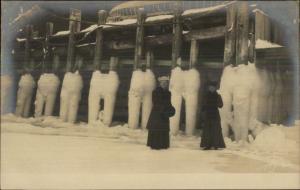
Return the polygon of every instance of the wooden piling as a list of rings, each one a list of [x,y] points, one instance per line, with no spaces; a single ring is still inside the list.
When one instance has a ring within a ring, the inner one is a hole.
[[[72,9],[71,10],[70,15],[69,28],[70,34],[69,32],[68,50],[67,55],[67,59],[66,72],[71,72],[72,68],[73,63],[74,65],[75,43],[75,37],[74,35],[75,33],[80,31],[80,26],[81,12],[80,10]]]
[[[136,36],[135,51],[134,66],[134,70],[140,69],[141,65],[140,64],[142,57],[144,46],[144,28],[143,24],[145,21],[145,13],[143,8],[139,8],[138,10],[137,19],[137,25]]]
[[[225,41],[224,54],[224,58],[223,65],[224,67],[231,64],[232,65],[236,65],[235,59],[235,55],[236,33],[236,8],[236,4],[233,4],[227,8],[226,13],[226,24]]]
[[[45,72],[45,69],[48,68],[47,70],[48,70],[51,63],[52,50],[49,43],[49,39],[50,37],[53,33],[53,23],[49,22],[47,22],[46,25],[46,30],[45,41],[44,52],[42,68],[42,72]]]
[[[248,45],[249,17],[249,11],[248,2],[245,1],[241,2],[238,2],[237,17],[237,26],[236,45],[236,65],[243,64],[248,64]]]
[[[198,59],[198,55],[199,51],[198,41],[197,40],[193,40],[191,41],[190,54],[189,69],[194,68],[197,63]]]
[[[103,28],[101,27],[100,26],[106,23],[106,19],[108,15],[106,11],[104,10],[100,10],[98,13],[98,27],[96,31],[96,38],[95,51],[93,64],[94,66],[94,70],[99,70],[100,68],[102,56],[103,48]]]
[[[253,18],[251,21],[250,19],[249,26],[249,41],[250,43],[248,49],[249,53],[248,54],[248,58],[250,62],[255,63],[256,56],[255,53],[255,24]]]
[[[26,39],[25,44],[24,61],[24,68],[25,72],[30,72],[32,68],[30,68],[30,53],[31,49],[30,45],[32,40],[33,26],[31,25],[26,25],[25,30],[25,35]]]
[[[172,52],[172,68],[175,68],[176,66],[180,66],[178,61],[181,57],[180,52],[181,54],[182,38],[182,25],[181,21],[182,21],[181,15],[182,13],[182,9],[180,6],[180,2],[176,2],[174,10],[173,27],[173,33]]]
[[[119,61],[118,57],[113,56],[111,57],[110,58],[109,70],[111,71],[116,71],[117,69],[118,61]]]
[[[77,56],[76,54],[75,63],[75,64],[73,72],[75,72],[77,69],[78,71],[82,68],[83,62],[83,57],[82,56],[78,54]]]
[[[151,69],[153,65],[154,59],[154,55],[152,50],[147,50],[146,55],[146,69]]]
[[[53,54],[53,67],[52,68],[54,73],[58,72],[59,71],[60,61],[60,56],[57,54]]]

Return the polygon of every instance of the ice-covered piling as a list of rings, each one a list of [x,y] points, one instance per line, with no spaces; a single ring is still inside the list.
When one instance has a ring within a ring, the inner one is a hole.
[[[54,107],[58,89],[60,82],[59,78],[54,74],[52,73],[46,73],[41,75],[39,80],[38,82],[38,86],[36,95],[35,108],[35,117],[39,117],[43,115],[43,109],[44,111],[44,115],[47,116],[51,116],[53,112]]]
[[[200,76],[199,72],[195,69],[190,69],[186,71],[181,70],[179,67],[175,67],[171,73],[170,85],[171,97],[171,102],[174,107],[176,112],[174,116],[170,118],[170,129],[172,134],[176,134],[179,130],[180,119],[181,107],[182,99],[184,99],[186,103],[186,127],[185,131],[186,135],[193,135],[196,125],[197,112],[198,104],[198,97],[200,85]]]
[[[16,113],[17,116],[26,117],[30,116],[29,115],[30,108],[33,94],[33,91],[36,85],[36,84],[31,74],[25,74],[23,75],[22,75],[18,85],[19,86],[17,94],[17,98]]]
[[[61,100],[60,105],[60,118],[65,122],[73,123],[76,121],[79,103],[81,99],[81,91],[83,87],[83,81],[81,76],[77,70],[75,73],[67,72],[64,77],[62,85],[62,88],[60,96]]]
[[[116,72],[115,71],[111,71],[110,70],[108,74],[101,73],[100,71],[94,71],[92,77],[90,84],[89,98],[88,102],[89,106],[88,121],[90,123],[94,122],[98,120],[102,120],[103,123],[108,126],[111,124],[113,115],[116,97],[117,92],[119,84],[119,78]],[[100,100],[104,98],[104,104],[103,117],[99,119],[99,113],[101,112],[100,107]]]
[[[142,120],[141,125],[143,129],[145,129],[151,112],[152,106],[152,91],[155,89],[156,83],[155,77],[153,73],[149,68],[145,72],[138,70],[133,71],[130,85],[130,89],[128,93],[128,124],[130,128],[138,128],[139,124],[140,109],[142,105]]]

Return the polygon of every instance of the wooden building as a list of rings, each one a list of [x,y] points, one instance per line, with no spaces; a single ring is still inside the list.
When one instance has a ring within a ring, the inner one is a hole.
[[[288,58],[287,50],[283,47],[260,49],[255,49],[255,41],[259,39],[282,45],[281,30],[264,12],[244,1],[216,1],[196,9],[191,5],[186,5],[182,2],[154,2],[150,3],[146,1],[144,4],[136,4],[129,2],[113,9],[109,14],[105,11],[98,11],[98,23],[92,24],[86,28],[81,29],[81,10],[71,10],[67,29],[53,34],[54,23],[45,23],[46,35],[42,36],[35,35],[31,24],[25,27],[26,34],[25,38],[17,38],[14,56],[17,70],[21,73],[25,71],[32,73],[37,81],[42,72],[55,72],[62,81],[65,72],[79,70],[84,80],[83,94],[79,110],[79,120],[87,122],[88,105],[87,101],[92,71],[99,69],[105,73],[112,65],[118,73],[121,81],[118,92],[114,116],[114,121],[127,122],[128,107],[128,93],[132,71],[138,68],[151,67],[156,75],[170,74],[171,69],[178,64],[178,59],[181,59],[181,65],[182,69],[195,68],[201,73],[201,90],[203,93],[208,80],[219,81],[224,67],[229,64],[235,65],[255,62],[257,66],[270,65],[272,69],[282,69],[287,70],[291,69],[291,64]],[[59,114],[59,97],[55,110],[55,115]],[[199,110],[199,122],[201,122],[201,108]],[[201,93],[199,99],[199,107],[201,107]]]

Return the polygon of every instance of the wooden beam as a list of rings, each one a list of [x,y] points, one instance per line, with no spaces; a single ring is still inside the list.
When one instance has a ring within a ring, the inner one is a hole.
[[[118,61],[119,61],[118,57],[112,56],[111,58],[110,56],[109,70],[112,71],[116,71],[117,69]]]
[[[134,70],[139,69],[140,67],[140,61],[142,58],[144,42],[144,28],[143,24],[145,20],[145,13],[143,8],[139,8],[138,10],[137,19],[137,23],[136,38],[135,49],[134,66]]]
[[[102,57],[103,45],[103,28],[99,26],[102,25],[106,23],[106,19],[108,15],[106,11],[104,10],[100,10],[98,13],[98,27],[96,31],[96,38],[95,51],[93,65],[94,63],[94,68],[95,70],[99,70],[101,62]]]
[[[224,56],[224,66],[231,65],[229,64],[235,65],[235,55],[236,33],[236,14],[237,10],[235,3],[227,8],[226,19],[226,26],[225,37]]]
[[[25,35],[26,39],[25,44],[24,61],[24,68],[25,72],[31,72],[32,68],[30,68],[30,53],[31,49],[30,44],[32,39],[33,27],[32,25],[26,25],[25,30]]]
[[[189,69],[194,68],[197,63],[198,59],[198,55],[199,51],[198,41],[197,40],[193,40],[191,41],[190,54]]]
[[[180,52],[181,54],[182,38],[182,25],[181,20],[182,22],[181,16],[182,10],[179,2],[176,2],[174,10],[173,29],[173,34],[172,53],[172,68],[174,68],[179,65],[178,61],[181,57]]]
[[[203,40],[215,38],[221,37],[225,35],[226,29],[224,26],[216,26],[218,27],[206,28],[208,29],[193,30],[184,35],[184,39],[185,41],[198,40]]]
[[[236,65],[243,64],[248,64],[248,34],[249,25],[248,2],[244,1],[240,1],[242,2],[238,2],[237,17],[237,26],[236,45]]]
[[[68,45],[67,59],[66,72],[71,72],[72,66],[74,63],[75,45],[75,37],[74,35],[77,30],[78,32],[78,26],[80,27],[80,24],[78,24],[79,20],[81,19],[81,15],[80,10],[71,9],[70,15],[69,30],[70,31]],[[79,27],[79,31],[80,29]]]

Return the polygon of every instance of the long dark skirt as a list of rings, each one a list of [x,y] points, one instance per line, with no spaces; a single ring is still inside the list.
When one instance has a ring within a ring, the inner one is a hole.
[[[220,121],[216,120],[208,120],[205,125],[203,129],[203,133],[201,139],[200,147],[205,148],[225,148],[225,143],[223,138],[222,131],[220,123]]]
[[[148,133],[147,146],[151,147],[153,149],[165,149],[169,148],[170,143],[169,136],[169,131],[163,130],[149,130]]]

